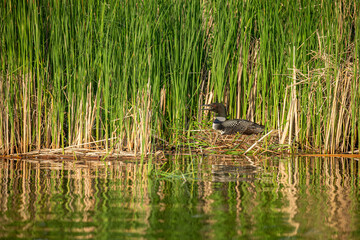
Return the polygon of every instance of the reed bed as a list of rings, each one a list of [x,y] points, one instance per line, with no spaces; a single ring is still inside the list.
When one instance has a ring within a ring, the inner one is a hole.
[[[55,149],[71,147],[124,151],[136,154],[153,153],[160,146],[177,148],[197,123],[211,118],[198,110],[202,104],[218,101],[226,103],[231,117],[244,118],[266,125],[267,131],[274,129],[279,131],[279,142],[303,151],[334,152],[357,152],[359,148],[359,110],[360,105],[359,82],[359,5],[352,0],[256,1],[154,1],[142,0],[120,1],[116,0],[102,1],[4,1],[0,3],[0,112],[0,154],[22,153],[45,148]]]

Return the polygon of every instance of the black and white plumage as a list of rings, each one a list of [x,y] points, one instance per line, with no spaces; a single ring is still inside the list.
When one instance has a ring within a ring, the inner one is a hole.
[[[205,107],[209,107],[201,110],[207,110],[212,111],[216,113],[216,117],[213,122],[213,129],[218,130],[220,131],[222,135],[225,135],[238,133],[247,135],[256,134],[260,133],[264,131],[264,126],[258,124],[250,121],[241,119],[237,119],[227,120],[226,117],[227,116],[225,106],[221,103],[211,103],[213,104],[202,105]]]

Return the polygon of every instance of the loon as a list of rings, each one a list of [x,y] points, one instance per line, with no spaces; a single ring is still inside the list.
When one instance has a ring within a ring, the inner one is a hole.
[[[200,110],[207,110],[212,111],[216,113],[216,117],[213,122],[213,129],[218,130],[220,131],[222,135],[226,135],[238,133],[247,135],[256,134],[263,132],[265,127],[256,123],[246,120],[241,119],[237,119],[227,120],[226,117],[227,116],[225,106],[221,103],[214,103],[210,104],[202,105],[203,107],[207,107],[209,108],[204,108]]]

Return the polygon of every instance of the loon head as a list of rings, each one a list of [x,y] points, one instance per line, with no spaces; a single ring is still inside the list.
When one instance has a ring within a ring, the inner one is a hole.
[[[216,113],[218,117],[222,117],[226,118],[226,110],[225,106],[221,103],[213,103],[204,105],[201,106],[206,107],[208,108],[203,108],[200,110],[205,110],[212,111]]]

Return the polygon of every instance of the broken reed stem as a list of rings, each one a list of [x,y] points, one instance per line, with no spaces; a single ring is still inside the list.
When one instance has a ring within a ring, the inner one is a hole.
[[[261,141],[272,132],[274,131],[272,130],[270,131],[265,135],[262,137],[251,146],[243,153],[245,154],[251,150],[253,148]]]

